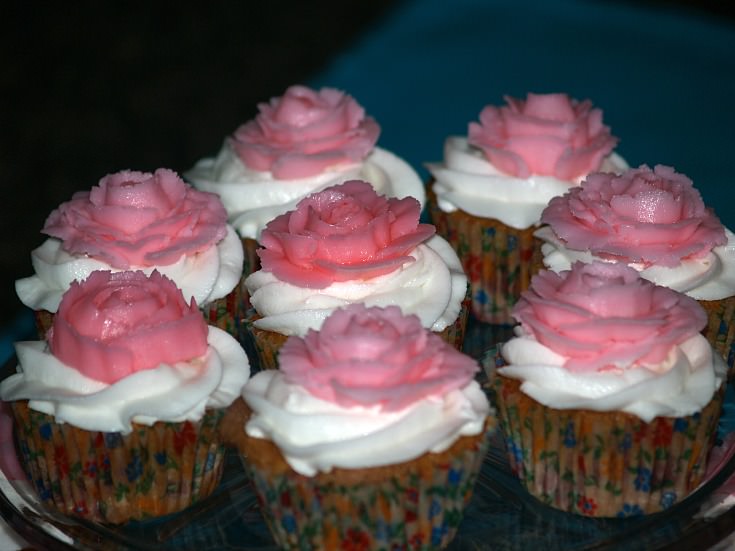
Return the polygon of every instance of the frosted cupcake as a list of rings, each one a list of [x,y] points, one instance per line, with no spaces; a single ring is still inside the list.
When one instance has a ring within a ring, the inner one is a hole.
[[[61,301],[46,341],[17,342],[18,372],[0,383],[0,397],[12,405],[21,460],[42,501],[63,513],[99,522],[116,524],[174,513],[209,495],[221,478],[224,452],[218,429],[228,407],[237,399],[249,375],[248,359],[237,341],[226,332],[206,324],[193,300],[188,305],[179,289],[167,277],[154,273],[95,271],[83,283],[73,282]]]
[[[442,548],[453,538],[469,500],[495,421],[483,391],[474,379],[478,364],[423,328],[416,316],[403,316],[397,307],[371,308],[358,304],[336,311],[324,323],[320,331],[309,331],[304,338],[290,337],[280,354],[280,369],[257,373],[243,389],[243,397],[250,411],[240,447],[246,468],[251,474],[264,516],[278,546],[288,549],[344,549],[357,541],[361,549]]]
[[[445,240],[434,235],[434,226],[419,223],[420,205],[415,198],[388,198],[377,194],[368,182],[354,180],[317,192],[300,201],[295,209],[276,218],[268,224],[261,237],[263,248],[259,250],[262,268],[246,278],[245,283],[256,313],[246,325],[253,335],[263,368],[274,368],[276,351],[289,335],[304,336],[309,329],[318,329],[326,317],[336,309],[357,302],[372,306],[398,305],[405,314],[417,314],[424,327],[441,334],[449,342],[461,348],[467,312],[463,305],[467,292],[467,281],[457,256]]]
[[[149,274],[155,269],[173,280],[183,292],[186,300],[195,299],[208,321],[235,335],[240,301],[238,283],[242,274],[243,251],[235,230],[226,223],[226,213],[220,201],[215,195],[198,191],[181,180],[175,172],[160,168],[153,173],[123,171],[105,176],[92,190],[74,194],[71,200],[62,204],[48,216],[42,232],[51,237],[31,253],[35,275],[16,281],[16,291],[21,301],[36,312],[41,338],[49,327],[63,295],[73,281],[85,279],[95,270],[140,270]]]
[[[332,88],[314,90],[304,86],[296,85],[288,88],[282,96],[258,105],[258,116],[239,127],[225,141],[217,156],[200,160],[185,176],[197,188],[215,193],[221,197],[231,222],[243,240],[245,251],[245,277],[260,266],[255,252],[261,231],[270,220],[294,208],[299,200],[309,194],[351,179],[366,179],[382,194],[398,197],[414,196],[423,205],[425,194],[423,184],[415,171],[405,161],[376,145],[381,128],[350,95]]]
[[[567,270],[574,261],[590,262],[594,260],[625,263],[640,272],[642,277],[685,294],[697,300],[708,313],[708,322],[703,333],[732,368],[735,360],[735,236],[722,225],[712,210],[707,208],[691,180],[670,167],[659,165],[652,169],[644,165],[617,176],[610,174],[592,174],[580,186],[552,200],[541,216],[547,226],[538,230],[535,235],[544,242],[542,248],[544,265],[555,271]]]
[[[593,108],[589,100],[580,102],[562,94],[529,94],[525,100],[506,97],[507,105],[484,107],[477,122],[470,122],[467,137],[451,136],[445,142],[443,163],[427,164],[433,178],[430,184],[428,208],[438,233],[447,238],[458,253],[470,281],[472,296],[472,311],[478,319],[495,324],[512,324],[510,312],[521,292],[527,288],[532,274],[540,265],[540,245],[533,237],[543,209],[552,197],[563,194],[572,186],[576,185],[590,172],[599,170],[619,172],[627,168],[625,161],[612,151],[617,142],[603,122],[601,109]]]
[[[512,312],[520,322],[516,337],[501,347],[506,366],[498,368],[494,383],[499,420],[505,435],[510,462],[526,489],[541,501],[561,510],[588,516],[619,517],[662,511],[688,495],[703,479],[720,414],[726,365],[700,332],[706,323],[706,314],[695,300],[665,287],[656,286],[625,265],[596,262],[591,264],[575,263],[571,270],[558,273],[544,270],[535,276]]]

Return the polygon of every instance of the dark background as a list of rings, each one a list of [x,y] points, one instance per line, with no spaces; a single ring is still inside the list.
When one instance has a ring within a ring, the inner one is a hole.
[[[179,3],[141,3],[136,11],[127,3],[78,2],[48,4],[12,3],[3,20],[1,37],[2,142],[0,146],[0,167],[3,178],[3,215],[0,219],[0,328],[8,324],[24,308],[14,294],[13,280],[31,274],[30,251],[44,240],[40,230],[48,213],[75,191],[90,189],[103,175],[125,169],[150,171],[163,166],[183,172],[199,158],[217,153],[224,136],[255,114],[257,103],[281,94],[289,85],[303,82],[326,65],[335,54],[349,47],[362,33],[401,6],[401,0],[341,1],[267,1],[260,2],[198,3],[196,10]],[[731,2],[648,1],[666,10],[673,4],[698,16],[704,12],[734,21]]]

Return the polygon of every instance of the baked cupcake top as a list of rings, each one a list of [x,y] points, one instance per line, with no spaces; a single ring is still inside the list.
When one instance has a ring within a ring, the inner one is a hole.
[[[368,182],[353,180],[331,187],[302,199],[294,210],[279,216],[267,225],[261,236],[262,249],[258,251],[261,261],[261,269],[248,276],[245,282],[251,302],[262,317],[254,323],[259,328],[287,335],[304,335],[308,329],[318,329],[325,318],[335,309],[356,302],[362,302],[369,306],[399,305],[404,313],[418,315],[425,327],[439,332],[458,318],[468,282],[456,254],[445,240],[435,235],[433,225],[419,223],[421,207],[416,199],[408,197],[401,199],[380,196]]]
[[[49,215],[42,231],[51,237],[31,253],[35,275],[16,281],[16,290],[21,301],[30,308],[55,312],[63,294],[74,280],[84,279],[95,270],[140,270],[148,273],[157,270],[173,280],[182,290],[187,300],[194,298],[200,306],[225,296],[235,287],[242,273],[243,255],[242,246],[233,228],[226,224],[226,213],[217,195],[199,191],[186,184],[174,171],[160,168],[153,173],[123,171],[105,176],[90,191],[78,192]]]
[[[435,181],[433,187],[440,208],[446,212],[461,210],[478,217],[495,219],[518,230],[538,225],[541,212],[551,198],[564,193],[590,172],[600,170],[619,172],[627,168],[625,161],[612,151],[617,142],[602,121],[602,110],[592,107],[590,100],[578,101],[564,94],[529,94],[525,100],[506,97],[507,106],[488,105],[481,111],[478,122],[470,122],[467,137],[451,136],[445,142],[443,163],[433,163],[427,165]]]
[[[542,214],[541,221],[547,225],[534,234],[545,242],[542,248],[545,265],[555,271],[566,270],[576,261],[590,262],[596,260],[623,262],[639,271],[643,278],[684,293],[699,300],[717,300],[735,295],[735,236],[721,224],[714,212],[706,207],[701,196],[689,178],[670,167],[658,165],[652,169],[644,165],[621,174],[597,173],[589,175],[581,186],[569,190],[566,194],[552,199]]]
[[[726,365],[700,333],[706,324],[706,313],[694,299],[641,278],[635,270],[623,264],[596,262],[589,264],[578,262],[569,270],[558,273],[543,270],[533,278],[529,290],[523,293],[512,314],[521,324],[516,330],[517,336],[502,346],[502,354],[508,365],[497,370],[502,375],[521,380],[521,390],[544,405],[558,409],[587,409],[601,411],[622,411],[636,415],[647,422],[657,416],[686,416],[700,410],[709,402],[726,375]]]
[[[294,470],[308,476],[336,468],[364,468],[395,464],[412,460],[426,453],[446,451],[461,435],[476,435],[482,432],[490,408],[484,393],[473,378],[478,369],[476,362],[447,344],[438,336],[424,329],[416,316],[404,316],[397,307],[377,308],[356,304],[335,311],[324,323],[320,331],[310,330],[304,338],[290,337],[279,352],[279,369],[257,373],[243,389],[243,398],[253,412],[245,427],[248,436],[271,439]]]
[[[46,341],[17,342],[18,372],[0,383],[0,399],[7,401],[28,399],[31,408],[54,416],[56,420],[87,430],[128,433],[132,430],[132,422],[147,425],[160,421],[174,422],[200,420],[206,408],[228,407],[239,394],[249,375],[248,359],[238,342],[224,331],[206,324],[193,298],[188,304],[173,282],[155,271],[149,276],[140,271],[94,271],[85,281],[72,283],[63,297]]]
[[[241,236],[259,240],[261,231],[270,220],[295,207],[298,200],[311,193],[350,179],[360,178],[368,181],[382,194],[399,197],[413,196],[424,203],[424,188],[419,176],[407,163],[386,150],[375,147],[381,128],[352,97],[337,89],[327,88],[316,90],[300,85],[288,87],[283,96],[272,98],[269,102],[259,104],[257,116],[239,127],[225,141],[217,157],[201,159],[185,176],[198,188],[216,193],[221,197],[233,225]]]

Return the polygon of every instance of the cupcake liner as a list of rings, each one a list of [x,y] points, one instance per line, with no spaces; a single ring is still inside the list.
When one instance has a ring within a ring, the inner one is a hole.
[[[56,423],[52,416],[30,409],[27,401],[11,402],[16,424],[16,435],[21,462],[41,501],[63,513],[97,522],[115,524],[161,516],[179,511],[208,496],[218,484],[222,474],[225,448],[219,440],[219,425],[225,410],[209,410],[199,422],[164,423],[160,421],[149,427],[135,424],[131,433],[86,431],[64,423]]]
[[[586,410],[559,410],[547,407],[532,399],[520,390],[520,382],[497,374],[493,383],[499,420],[506,443],[510,465],[528,492],[543,502],[560,510],[592,517],[625,517],[662,511],[689,495],[704,479],[708,454],[713,444],[721,411],[724,389],[720,390],[702,411],[693,415],[674,418],[658,417],[648,423],[633,415],[621,412],[601,412]]]
[[[241,288],[238,284],[229,294],[224,297],[209,303],[200,308],[208,324],[219,328],[236,338],[239,338],[240,325],[244,316],[242,309],[243,305],[241,294]]]
[[[703,333],[712,346],[722,355],[728,366],[728,379],[735,373],[735,296],[723,299],[710,301],[704,300],[698,300],[699,304],[704,308],[708,316],[708,324]]]
[[[455,250],[467,275],[471,289],[471,306],[474,316],[481,321],[494,324],[514,324],[511,311],[523,291],[528,288],[532,275],[542,266],[541,253],[541,242],[533,235],[537,228],[533,227],[523,230],[517,230],[495,220],[476,217],[462,211],[444,212],[438,207],[435,194],[429,188],[427,205],[430,216],[438,234],[445,238]]]
[[[255,239],[242,237],[241,239],[244,255],[243,270],[240,282],[240,298],[242,302],[240,308],[240,312],[243,319],[252,313],[253,306],[250,302],[250,296],[245,283],[246,278],[251,274],[260,269],[260,259],[256,251],[261,247]]]
[[[468,503],[488,445],[488,436],[483,434],[475,437],[463,437],[448,450],[439,454],[428,453],[413,461],[394,466],[351,470],[336,469],[331,473],[307,477],[290,470],[271,442],[261,441],[251,447],[254,439],[248,438],[246,445],[249,455],[242,460],[252,478],[263,516],[278,546],[284,549],[442,549],[452,540],[462,519],[463,511]],[[265,446],[273,449],[265,452],[266,460],[258,453]],[[270,456],[277,453],[277,460]]]

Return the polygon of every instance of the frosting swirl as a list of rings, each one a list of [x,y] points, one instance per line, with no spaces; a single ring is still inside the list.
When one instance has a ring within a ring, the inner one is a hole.
[[[282,97],[272,98],[269,103],[258,104],[259,113],[256,117],[237,128],[232,137],[232,147],[246,166],[257,171],[269,171],[277,179],[293,179],[309,177],[335,166],[358,163],[364,159],[373,148],[379,136],[380,128],[374,119],[365,115],[365,111],[352,97],[337,89],[325,88],[317,91],[304,86],[296,85],[288,88]]]
[[[727,367],[699,332],[706,324],[706,314],[694,299],[640,278],[636,271],[622,264],[597,262],[590,264],[576,263],[571,270],[559,273],[541,271],[532,281],[531,288],[523,294],[513,313],[522,323],[516,330],[517,336],[502,346],[502,354],[508,365],[498,369],[501,375],[522,380],[521,390],[544,405],[559,409],[585,408],[600,411],[623,411],[637,415],[647,422],[657,416],[680,416],[692,414],[706,405],[723,380]]]
[[[378,195],[369,183],[355,180],[312,194],[299,202],[296,209],[280,216],[268,223],[261,236],[262,248],[258,252],[263,270],[273,273],[278,279],[297,286],[312,288],[324,288],[334,282],[371,278],[392,272],[413,259],[407,253],[434,234],[435,228],[428,224],[419,224],[420,205],[414,198],[394,199]]]
[[[568,248],[587,251],[598,257],[631,263],[676,267],[684,260],[700,258],[708,254],[715,247],[727,242],[724,228],[714,213],[706,208],[699,192],[694,188],[691,180],[670,167],[658,165],[652,170],[643,165],[636,169],[631,169],[620,175],[597,173],[589,175],[581,186],[570,189],[565,195],[552,199],[542,214],[541,221],[549,226]]]
[[[279,364],[287,383],[301,386],[314,396],[344,407],[377,405],[381,411],[395,411],[403,408],[427,395],[441,395],[466,385],[472,380],[477,370],[476,362],[447,345],[439,336],[425,330],[417,316],[404,316],[398,307],[368,308],[358,303],[336,311],[327,318],[319,331],[309,330],[304,338],[289,338],[279,352]]]
[[[153,368],[164,362],[170,364],[204,355],[207,348],[207,326],[193,299],[188,305],[181,292],[172,281],[155,271],[148,277],[142,272],[119,272],[95,271],[83,282],[73,282],[63,297],[48,336],[50,350],[60,361],[78,370],[87,377],[109,384],[137,371]]]
[[[415,317],[403,318],[397,308],[377,309],[355,305],[333,314],[319,334],[312,332],[303,340],[293,337],[284,345],[280,358],[280,369],[263,371],[254,376],[243,389],[243,397],[252,411],[245,430],[252,437],[269,439],[276,444],[292,468],[308,477],[335,468],[365,468],[409,461],[427,452],[442,452],[462,435],[475,435],[482,432],[490,407],[480,387],[472,378],[477,369],[476,363],[422,328]]]
[[[591,371],[627,367],[633,365],[654,365],[663,361],[671,348],[702,330],[707,324],[707,315],[695,300],[667,288],[658,286],[640,277],[636,271],[623,264],[594,262],[590,264],[575,263],[570,270],[559,274],[545,270],[533,277],[530,289],[523,293],[512,313],[527,333],[555,352],[567,358],[565,367],[572,371]]]
[[[22,303],[33,309],[55,312],[63,295],[73,280],[83,280],[96,270],[141,270],[148,274],[157,270],[171,279],[182,289],[187,300],[194,298],[200,307],[226,296],[238,283],[242,274],[243,252],[241,243],[233,228],[226,223],[226,211],[216,195],[198,191],[182,181],[173,171],[159,168],[154,174],[125,171],[106,176],[90,192],[80,192],[49,215],[43,231],[52,236],[30,254],[35,274],[16,281],[16,291]]]
[[[194,302],[187,306],[181,293],[170,280],[156,273],[148,277],[141,272],[95,272],[86,281],[73,284],[64,298],[49,335],[48,346],[42,341],[16,343],[19,372],[0,383],[0,398],[6,401],[28,399],[31,408],[54,416],[57,422],[68,423],[86,430],[129,433],[133,422],[150,425],[158,421],[175,422],[200,420],[207,408],[228,407],[239,394],[249,375],[248,358],[239,343],[224,331],[206,325]]]
[[[192,255],[208,249],[226,236],[226,212],[220,201],[215,195],[198,191],[185,184],[174,171],[159,168],[154,174],[131,171],[123,171],[105,176],[91,191],[77,192],[70,201],[63,203],[48,216],[42,232],[61,240],[63,249],[70,254],[85,255],[99,259],[115,268],[127,269],[133,266],[170,265],[185,255]]]
[[[479,116],[480,122],[471,122],[468,129],[469,143],[483,151],[489,162],[504,173],[520,178],[527,178],[532,174],[547,175],[569,181],[600,168],[603,158],[610,154],[618,140],[611,136],[609,128],[602,123],[602,110],[593,107],[589,100],[580,102],[563,94],[538,94],[528,93],[526,101],[506,96],[507,105],[498,107],[489,105],[482,110]]]

